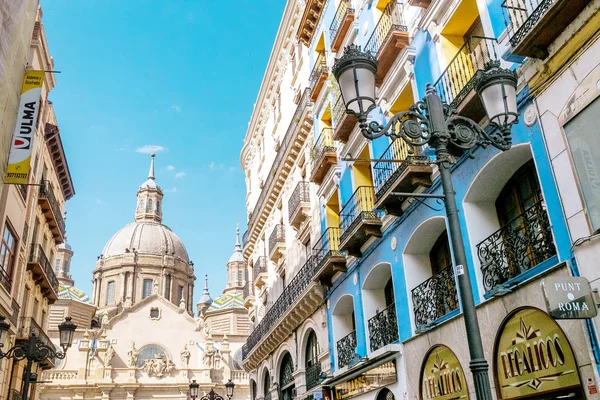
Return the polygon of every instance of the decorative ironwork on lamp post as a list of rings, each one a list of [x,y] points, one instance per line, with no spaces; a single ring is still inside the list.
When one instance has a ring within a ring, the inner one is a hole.
[[[41,341],[35,333],[31,332],[27,341],[23,341],[19,342],[5,352],[1,350],[7,333],[11,325],[5,321],[5,316],[0,316],[0,359],[5,358],[12,359],[16,361],[28,360],[23,375],[22,398],[27,400],[29,388],[31,380],[33,362],[41,363],[48,359],[52,359],[56,358],[61,359],[65,358],[67,349],[71,347],[74,333],[77,327],[71,320],[71,317],[66,317],[64,322],[58,325],[60,341],[60,347],[64,350],[61,352]]]
[[[359,46],[349,45],[333,67],[333,72],[338,82],[347,113],[357,117],[362,135],[370,140],[385,136],[403,141],[409,146],[409,154],[413,154],[416,147],[428,146],[435,151],[435,162],[439,168],[443,195],[403,193],[392,193],[397,196],[408,197],[440,198],[444,200],[455,263],[457,277],[471,360],[470,365],[474,380],[477,400],[492,399],[488,372],[489,366],[485,359],[472,291],[458,216],[455,194],[451,177],[452,151],[472,151],[475,147],[492,145],[501,150],[508,150],[511,146],[511,128],[518,120],[516,97],[517,76],[515,72],[501,68],[499,60],[487,63],[484,71],[477,71],[475,88],[485,108],[492,129],[485,130],[471,119],[458,115],[454,109],[447,104],[443,104],[434,87],[428,84],[424,99],[411,106],[408,111],[394,115],[385,126],[375,121],[368,122],[368,113],[376,107],[375,84],[377,61],[370,53],[361,51]]]
[[[210,392],[204,396],[199,397],[199,393],[199,389],[200,385],[194,380],[189,384],[190,395],[191,399],[196,400],[198,396],[200,400],[224,400],[222,396],[217,393],[211,388]],[[230,378],[225,385],[226,391],[226,396],[228,400],[230,400],[233,396],[235,385]]]

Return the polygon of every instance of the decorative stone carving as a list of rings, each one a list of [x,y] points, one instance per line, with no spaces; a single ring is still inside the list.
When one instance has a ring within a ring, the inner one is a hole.
[[[188,351],[187,345],[185,345],[183,350],[180,352],[181,362],[181,367],[184,368],[188,368],[189,364],[190,354],[191,356],[189,349]]]
[[[161,378],[172,373],[176,368],[175,364],[170,360],[165,360],[164,356],[160,354],[157,354],[154,359],[150,359],[145,361],[141,368],[149,377]]]
[[[135,368],[138,360],[139,352],[135,347],[135,343],[133,342],[132,341],[131,348],[128,353],[128,366],[132,368]]]
[[[104,356],[104,360],[103,363],[105,368],[107,368],[111,366],[111,362],[114,356],[115,351],[111,344],[109,345]]]

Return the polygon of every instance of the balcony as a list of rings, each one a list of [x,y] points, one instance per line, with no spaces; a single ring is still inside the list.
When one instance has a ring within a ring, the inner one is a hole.
[[[2,268],[0,268],[0,284],[5,288],[8,293],[11,293],[12,287],[12,277],[8,274],[10,274],[9,271],[6,271]]]
[[[524,57],[531,57],[545,60],[549,55],[548,48],[555,40],[582,11],[591,2],[588,0],[505,0],[501,5],[505,23],[509,37],[512,54]]]
[[[49,303],[52,304],[58,299],[58,290],[59,282],[55,275],[54,271],[41,246],[37,244],[32,244],[27,265],[27,270],[32,272],[33,280],[40,286],[42,295],[48,298]]]
[[[389,306],[368,320],[368,326],[370,342],[370,348],[371,352],[375,351],[387,345],[395,342],[399,340],[398,326],[396,314],[395,303]]]
[[[279,259],[285,255],[286,246],[285,233],[285,226],[278,223],[274,228],[269,238],[269,251],[270,259],[276,263],[277,263]]]
[[[266,282],[268,278],[268,271],[267,258],[264,256],[258,257],[258,258],[253,266],[253,281],[255,286],[260,289]]]
[[[451,265],[431,277],[412,290],[412,296],[415,324],[417,330],[421,331],[430,326],[434,322],[453,311],[458,309],[459,305],[456,283],[453,266]]]
[[[253,305],[255,300],[254,293],[254,285],[251,281],[247,281],[243,288],[243,296],[244,306],[246,309],[250,309]]]
[[[40,342],[54,349],[56,346],[52,343],[50,339],[40,325],[36,322],[34,318],[30,317],[21,317],[21,321],[20,328],[18,332],[16,340],[19,341],[27,341],[31,332],[38,338]],[[54,368],[54,359],[48,359],[41,363],[40,362],[40,367],[45,370],[47,369]]]
[[[462,116],[468,117],[476,121],[479,121],[486,116],[485,110],[481,101],[474,89],[478,72],[485,70],[486,64],[492,61],[499,60],[498,45],[496,39],[476,36],[470,36],[458,51],[454,58],[450,62],[445,70],[434,84],[437,93],[443,101],[459,111]]]
[[[360,248],[370,237],[382,237],[381,227],[382,223],[377,212],[374,211],[374,188],[370,186],[362,186],[357,189],[352,196],[344,206],[340,213],[340,226],[341,230],[340,245],[340,250],[346,250],[350,256],[361,257],[362,255]]]
[[[306,0],[306,4],[297,34],[298,39],[305,45],[309,47],[323,11],[327,0]]]
[[[329,286],[334,275],[339,272],[346,273],[346,256],[339,250],[340,228],[336,227],[329,227],[324,233],[313,248],[313,254],[315,261],[315,272],[314,279],[322,284]]]
[[[319,54],[316,60],[312,70],[309,78],[311,94],[311,101],[316,101],[322,88],[328,76],[328,73],[325,56],[323,54]]]
[[[310,204],[310,182],[300,181],[297,185],[288,201],[288,205],[289,221],[290,225],[296,229],[299,229],[300,225],[309,218],[311,205]]]
[[[346,144],[353,130],[357,123],[356,117],[346,113],[346,109],[345,105],[341,96],[339,96],[334,106],[333,111],[333,119],[334,125],[333,140]]]
[[[310,180],[319,185],[322,183],[324,178],[331,167],[337,163],[337,157],[336,148],[333,141],[331,128],[323,128],[311,152],[312,164],[312,168]]]
[[[429,187],[432,183],[432,169],[428,157],[422,156],[409,156],[409,150],[408,146],[402,139],[392,141],[379,160],[374,164],[375,184],[375,208],[383,210],[388,214],[396,216],[402,215],[403,211],[402,205],[406,199],[392,194],[395,192],[413,193],[418,187]],[[397,162],[393,160],[405,160],[406,162]]]
[[[336,344],[338,363],[338,369],[348,366],[355,356],[357,344],[356,331],[353,331],[343,338],[339,340]]]
[[[431,2],[431,0],[408,0],[407,2],[409,6],[424,8],[428,8]]]
[[[320,377],[322,370],[320,362],[316,361],[313,365],[307,367],[305,371],[306,379],[306,390],[309,390],[319,385],[321,381]]]
[[[47,221],[56,243],[59,244],[64,242],[65,229],[65,225],[62,213],[58,201],[57,201],[49,181],[42,181],[39,191],[38,202]]]
[[[243,347],[243,363],[246,370],[256,369],[260,362],[278,347],[302,322],[316,311],[323,301],[323,292],[322,287],[313,281],[314,271],[314,263],[311,257],[291,280],[277,300],[273,304],[248,338],[246,343]]]
[[[383,13],[365,47],[365,51],[368,51],[376,57],[378,64],[376,79],[376,84],[380,86],[384,79],[400,52],[409,45],[409,36],[406,25],[404,23],[402,13],[402,3],[392,0],[385,8]]]
[[[483,278],[483,283],[486,293],[504,287],[509,280],[516,278],[546,260],[556,255],[556,249],[553,242],[551,227],[543,200],[528,209],[477,245],[477,251]]]
[[[335,15],[329,29],[330,35],[331,50],[334,52],[338,52],[354,19],[355,14],[355,10],[352,8],[349,0],[341,0],[339,4]]]
[[[243,235],[242,238],[242,250],[243,248],[244,250],[248,243],[248,238],[249,232],[250,231],[246,230]]]
[[[250,257],[257,241],[261,236],[266,223],[274,208],[277,203],[283,187],[301,153],[306,140],[312,129],[312,121],[311,104],[309,100],[310,89],[306,88],[291,119],[286,133],[267,176],[265,183],[248,222],[249,235],[247,244],[244,248],[244,257]]]

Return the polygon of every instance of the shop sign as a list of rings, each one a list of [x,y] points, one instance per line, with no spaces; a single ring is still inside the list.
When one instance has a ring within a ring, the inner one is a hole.
[[[335,386],[335,396],[336,400],[342,400],[351,398],[373,390],[376,390],[392,383],[396,382],[396,366],[395,361],[392,360],[379,365],[376,367],[370,369],[354,378]]]
[[[512,399],[530,396],[536,396],[558,390],[581,387],[577,368],[571,347],[563,332],[554,320],[545,313],[536,309],[527,308],[518,311],[506,322],[497,343],[495,365],[498,385],[502,399]]]
[[[30,168],[30,161],[33,147],[33,143],[40,104],[41,91],[45,73],[44,71],[31,70],[26,72],[23,80],[16,124],[13,134],[6,173],[5,179],[5,183],[10,184],[28,184]]]
[[[574,277],[564,276],[562,277],[549,277],[542,280],[542,286],[545,297],[548,312],[554,319],[579,319],[592,318],[597,316],[597,308],[593,298],[589,282],[584,277]]]
[[[421,398],[426,400],[431,399],[441,400],[458,399],[469,399],[464,372],[460,363],[454,353],[446,346],[440,345],[435,347],[429,352],[422,369],[421,378]]]
[[[322,389],[315,390],[312,392],[313,396],[313,400],[331,400],[331,397],[330,392],[328,388],[320,388]]]

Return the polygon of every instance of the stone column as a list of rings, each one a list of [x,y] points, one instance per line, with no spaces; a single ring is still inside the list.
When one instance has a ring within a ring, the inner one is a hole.
[[[78,380],[85,380],[87,377],[87,372],[89,359],[90,345],[89,334],[87,329],[83,337],[80,341],[79,349],[78,376]]]
[[[120,294],[120,298],[122,302],[125,301],[126,293],[126,272],[122,272],[120,273],[121,277],[121,283]]]

